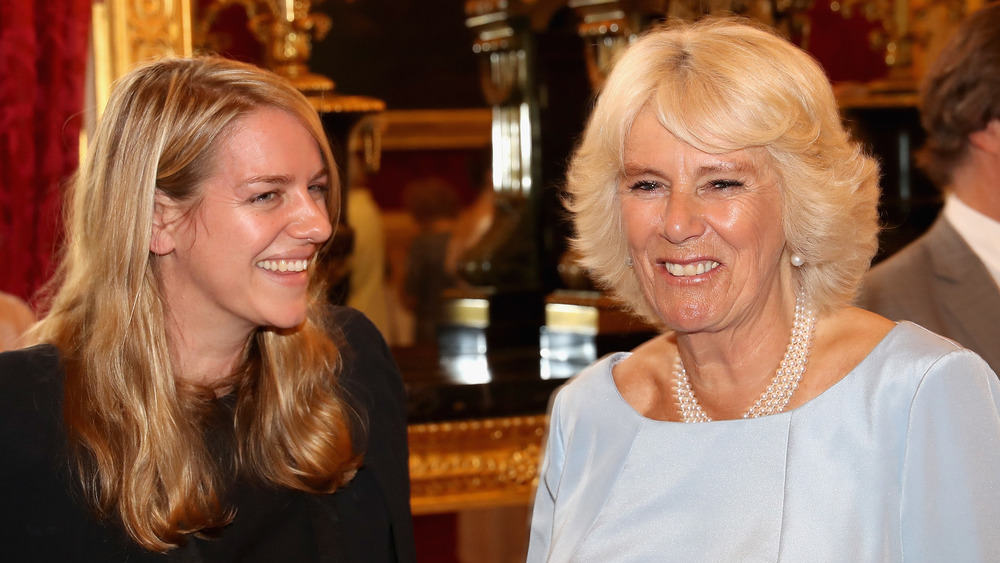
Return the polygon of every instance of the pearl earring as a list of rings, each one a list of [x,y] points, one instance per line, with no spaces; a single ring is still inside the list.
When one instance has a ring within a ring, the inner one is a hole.
[[[627,256],[625,260],[625,265],[626,263],[627,267],[632,268],[633,266],[633,261],[631,256]]]
[[[790,261],[793,266],[797,267],[801,267],[805,262],[803,258],[797,254],[793,253],[790,257]]]

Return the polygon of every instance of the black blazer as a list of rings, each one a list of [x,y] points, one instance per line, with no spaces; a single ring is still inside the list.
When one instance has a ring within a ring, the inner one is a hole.
[[[352,405],[366,422],[365,462],[351,482],[331,495],[316,495],[238,482],[227,492],[226,501],[237,510],[235,519],[216,539],[190,538],[185,546],[162,555],[140,549],[121,530],[118,522],[97,520],[80,498],[68,461],[62,415],[63,373],[56,348],[46,345],[0,354],[0,451],[7,453],[0,467],[0,543],[4,561],[312,561],[351,562],[416,561],[410,509],[404,390],[399,372],[381,335],[363,315],[352,309],[334,308],[332,312],[340,332],[336,337],[344,359],[340,380]]]

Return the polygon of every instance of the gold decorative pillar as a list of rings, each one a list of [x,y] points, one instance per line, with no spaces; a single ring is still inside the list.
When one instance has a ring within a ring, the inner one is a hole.
[[[443,326],[439,330],[439,342],[442,355],[481,354],[489,349],[537,345],[537,330],[543,318],[540,229],[540,191],[542,187],[536,52],[530,22],[531,1],[527,0],[471,0],[466,3],[467,26],[474,34],[472,49],[479,59],[481,88],[485,99],[491,106],[492,183],[495,194],[495,210],[492,225],[479,241],[458,260],[457,275],[470,286],[445,292]]]
[[[492,176],[496,199],[497,213],[493,227],[474,248],[459,261],[459,275],[475,286],[500,290],[533,290],[539,287],[539,255],[535,241],[537,230],[537,192],[540,188],[538,105],[534,73],[534,48],[527,13],[529,6],[504,0],[471,1],[466,4],[467,26],[476,34],[472,47],[480,62],[480,80],[485,100],[492,106]]]
[[[587,45],[585,53],[590,81],[595,90],[602,85],[619,53],[624,50],[651,21],[664,16],[667,12],[670,2],[666,0],[656,0],[641,2],[622,0],[570,0],[568,4],[576,13],[578,20],[578,32]]]
[[[249,29],[264,47],[263,65],[292,82],[303,93],[314,94],[333,91],[335,84],[330,78],[309,72],[308,62],[312,51],[312,39],[322,40],[331,29],[331,19],[323,13],[312,13],[312,2],[308,0],[211,0],[199,16],[198,43],[209,45],[214,44],[211,29],[220,13],[232,6],[242,6],[247,13]]]
[[[89,107],[96,107],[98,117],[106,104],[112,83],[138,62],[169,56],[190,56],[192,52],[192,14],[190,0],[99,0],[92,3],[92,27],[91,36],[93,48],[92,81],[88,89]]]

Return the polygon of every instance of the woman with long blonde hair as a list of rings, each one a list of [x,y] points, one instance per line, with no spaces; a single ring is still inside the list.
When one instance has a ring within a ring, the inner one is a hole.
[[[337,169],[318,116],[305,97],[276,75],[243,63],[210,57],[161,60],[135,69],[117,83],[67,203],[67,239],[45,316],[28,335],[38,345],[0,356],[0,446],[9,458],[0,471],[1,527],[6,554],[17,560],[62,561],[172,559],[180,560],[407,561],[414,560],[409,507],[404,395],[398,371],[378,331],[357,311],[324,305],[325,281],[314,274],[316,260],[330,236],[339,204]]]

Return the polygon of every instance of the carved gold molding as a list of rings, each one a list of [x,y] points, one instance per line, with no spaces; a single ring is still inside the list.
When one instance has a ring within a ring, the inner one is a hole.
[[[538,471],[547,419],[545,415],[525,416],[409,425],[411,494],[413,514],[429,514],[484,507],[529,504],[537,482]]]
[[[490,147],[491,140],[492,112],[491,108],[471,108],[465,109],[393,110],[389,110],[384,113],[383,150],[388,151],[462,149]]]
[[[191,0],[95,0],[92,5],[93,85],[92,97],[98,116],[103,109],[113,82],[138,62],[169,56],[190,56],[192,52]]]

